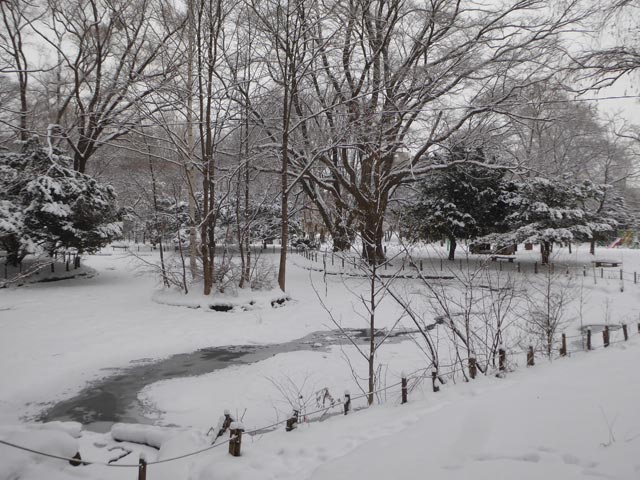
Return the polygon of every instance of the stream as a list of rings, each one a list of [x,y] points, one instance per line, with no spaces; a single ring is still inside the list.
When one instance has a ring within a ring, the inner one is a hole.
[[[75,396],[57,403],[39,415],[36,420],[41,422],[60,421],[76,421],[82,423],[85,429],[96,432],[107,432],[115,422],[151,424],[151,420],[145,417],[143,407],[138,400],[138,393],[147,386],[159,381],[206,374],[234,365],[255,363],[279,354],[304,350],[315,350],[322,351],[330,346],[348,342],[346,335],[350,335],[357,343],[369,341],[368,329],[350,329],[343,331],[337,330],[314,332],[302,338],[279,344],[228,346],[205,348],[193,352],[174,355],[160,361],[151,361],[144,359],[131,362],[132,366],[117,370],[114,374],[90,383]],[[416,331],[400,330],[391,333],[386,341],[391,342],[401,342]],[[386,331],[377,331],[374,336],[384,336]]]

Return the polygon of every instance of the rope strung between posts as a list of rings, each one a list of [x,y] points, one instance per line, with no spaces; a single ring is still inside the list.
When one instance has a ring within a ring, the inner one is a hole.
[[[71,458],[40,451],[0,439],[0,444],[13,448],[49,458],[85,465],[98,465],[108,467],[131,468],[139,468],[140,464],[116,464],[87,460],[76,458]],[[438,377],[445,377],[456,373],[466,371],[465,367],[456,362],[455,364],[434,366],[418,369],[403,378],[407,380],[421,380],[432,377],[432,372],[437,371]],[[153,465],[171,462],[197,455],[227,444],[235,437],[231,437],[223,441],[198,450],[174,457],[148,462],[145,465]],[[402,385],[402,381],[356,396],[350,397],[351,401],[369,397]],[[275,427],[285,425],[288,418],[268,425],[250,430],[244,433],[251,435],[269,431]],[[309,416],[321,413],[325,413],[334,408],[344,406],[344,402],[341,398],[328,406],[304,414]],[[624,339],[609,342],[609,345],[624,343]],[[590,350],[603,349],[605,345],[592,346]],[[567,353],[576,353],[585,351],[581,349],[567,351]],[[534,352],[547,354],[547,350],[537,350]],[[508,352],[515,352],[521,354],[528,352],[511,350]],[[639,333],[633,333],[628,337],[637,336]],[[443,372],[442,367],[450,369]],[[431,373],[425,373],[430,369]],[[420,374],[417,372],[425,372]]]
[[[99,465],[109,467],[139,468],[139,464],[112,464],[75,458],[69,458],[36,450],[9,442],[0,439],[0,444],[42,456],[69,462],[75,462],[87,465]],[[199,454],[229,443],[231,438],[199,450],[174,457],[165,459],[147,462],[147,465],[166,463],[182,459]],[[249,435],[267,431],[275,427],[286,424],[286,420],[282,420],[268,425],[244,432]],[[305,415],[312,415],[330,410],[345,404],[341,399],[331,405],[308,413]],[[402,382],[399,382],[377,390],[371,393],[374,394],[399,386]],[[367,393],[350,398],[353,400],[364,398],[371,394]]]

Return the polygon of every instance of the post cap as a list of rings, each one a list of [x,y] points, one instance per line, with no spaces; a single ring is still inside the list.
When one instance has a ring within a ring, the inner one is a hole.
[[[230,423],[230,430],[239,430],[244,431],[244,426],[241,422],[237,421]]]

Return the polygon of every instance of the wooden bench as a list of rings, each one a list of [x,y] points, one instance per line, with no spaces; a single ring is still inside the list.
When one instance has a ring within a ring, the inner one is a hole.
[[[594,267],[617,267],[622,266],[622,261],[614,260],[595,260],[591,262],[596,266]]]
[[[112,245],[113,252],[116,249],[121,249],[128,250],[129,248],[129,246],[125,245]]]
[[[489,257],[491,261],[508,261],[509,263],[513,263],[514,259],[516,258],[515,256],[507,255],[492,255]]]

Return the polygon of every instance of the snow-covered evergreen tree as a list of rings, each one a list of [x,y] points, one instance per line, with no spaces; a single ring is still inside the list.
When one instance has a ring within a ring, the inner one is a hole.
[[[490,164],[484,166],[477,163],[461,163],[438,172],[430,176],[419,185],[419,195],[416,203],[404,210],[403,221],[406,235],[413,240],[446,237],[449,241],[449,260],[454,260],[457,241],[461,239],[471,239],[495,232],[501,213],[498,202],[501,194],[500,189],[505,171]],[[479,150],[468,152],[461,149],[455,149],[445,158],[446,163],[463,160],[485,163],[483,152]]]
[[[8,263],[18,264],[27,253],[40,249],[51,255],[59,249],[75,248],[80,253],[95,251],[117,237],[120,232],[119,214],[113,189],[86,175],[73,170],[71,159],[51,150],[45,150],[35,137],[25,143],[20,153],[6,152],[0,153],[0,189],[3,193],[0,199],[0,244],[8,253]]]
[[[485,239],[502,244],[528,242],[540,244],[543,265],[548,263],[552,244],[591,240],[594,236],[614,230],[618,224],[615,208],[600,209],[607,190],[607,186],[597,184],[588,180],[576,182],[568,175],[555,179],[538,177],[506,182],[500,200],[505,207],[504,223],[509,233],[491,235]]]

